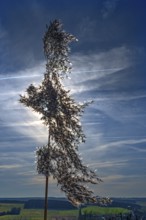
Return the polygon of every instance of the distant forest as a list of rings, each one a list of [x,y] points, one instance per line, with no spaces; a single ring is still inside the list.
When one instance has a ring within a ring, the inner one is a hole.
[[[9,215],[19,215],[21,210],[21,208],[14,208],[16,207],[12,208],[10,211],[6,211],[0,212],[0,216]]]
[[[49,199],[48,202],[48,209],[55,210],[70,210],[77,209],[76,207],[71,204],[71,203],[66,200],[56,200],[52,199],[54,200]],[[43,209],[44,207],[44,200],[42,199],[32,199],[28,200],[26,203],[25,201],[24,208],[27,209]]]
[[[12,199],[12,198],[10,199],[0,199],[0,203],[20,203],[18,204],[23,203],[25,209],[43,209],[44,207],[44,199],[40,198],[16,198]],[[118,207],[131,209],[136,210],[140,209],[141,206],[136,203],[141,202],[146,202],[146,198],[110,198],[112,199],[112,203],[107,206],[110,207]],[[48,201],[48,209],[55,210],[71,210],[76,209],[78,208],[74,206],[65,198],[57,198],[53,197],[55,198],[49,198]],[[87,204],[84,206],[92,205],[94,204],[92,204]],[[99,205],[97,204],[95,204],[95,205]]]

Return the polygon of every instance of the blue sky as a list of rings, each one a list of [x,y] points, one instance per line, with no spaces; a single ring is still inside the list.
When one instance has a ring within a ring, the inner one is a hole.
[[[45,26],[52,20],[56,18],[62,20],[65,30],[75,35],[80,40],[71,45],[71,49],[70,58],[73,64],[71,79],[64,82],[65,86],[70,89],[73,97],[78,101],[90,100],[93,99],[94,103],[87,108],[82,119],[82,124],[87,138],[85,144],[81,145],[79,149],[84,161],[90,167],[97,170],[97,174],[105,181],[94,187],[95,193],[100,196],[121,197],[146,197],[146,192],[145,188],[146,180],[146,110],[146,66],[145,62],[146,54],[146,14],[145,12],[146,4],[145,0],[76,0],[72,1],[62,0],[1,0],[0,3],[0,197],[44,196],[44,176],[37,175],[35,167],[35,152],[36,147],[41,146],[47,142],[47,132],[45,127],[41,123],[37,114],[26,108],[19,103],[19,94],[23,94],[30,83],[40,83],[45,69],[42,38],[45,30]],[[49,190],[49,196],[64,196],[56,185],[54,180],[50,179]]]

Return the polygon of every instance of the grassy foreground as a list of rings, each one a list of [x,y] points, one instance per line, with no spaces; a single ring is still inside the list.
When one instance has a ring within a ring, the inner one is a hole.
[[[7,211],[11,210],[11,208],[16,207],[20,207],[21,209],[20,215],[10,215],[0,216],[0,220],[43,220],[43,210],[41,209],[24,209],[23,206],[25,205],[21,204],[12,204],[0,203],[0,212]],[[119,208],[98,207],[95,206],[89,206],[91,207],[82,208],[82,214],[88,214],[90,213],[99,215],[108,214],[114,214],[127,213],[128,211],[127,209]],[[50,218],[51,219],[56,216],[78,216],[78,210],[68,210],[62,211],[56,210],[49,210],[48,213],[48,215]]]

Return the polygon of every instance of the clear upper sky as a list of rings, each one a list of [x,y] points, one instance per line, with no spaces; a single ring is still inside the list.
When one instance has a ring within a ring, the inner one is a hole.
[[[41,81],[45,68],[45,64],[42,39],[46,26],[53,18],[61,19],[64,25],[65,30],[75,35],[80,41],[71,44],[71,49],[70,58],[73,64],[71,79],[66,81],[65,85],[70,89],[73,96],[77,101],[81,101],[93,99],[94,103],[86,110],[82,120],[82,124],[87,138],[86,143],[79,148],[83,158],[84,162],[88,164],[91,168],[95,169],[104,182],[94,187],[95,193],[101,196],[141,197],[146,195],[145,184],[146,186],[146,39],[146,0],[46,0],[0,0],[0,197],[44,196],[44,178],[36,173],[35,166],[35,156],[34,152],[37,146],[41,146],[47,142],[47,132],[41,123],[38,116],[18,102],[19,98],[19,94],[23,93],[30,83],[37,83]],[[50,179],[49,192],[49,196],[64,196],[56,186],[54,180]]]

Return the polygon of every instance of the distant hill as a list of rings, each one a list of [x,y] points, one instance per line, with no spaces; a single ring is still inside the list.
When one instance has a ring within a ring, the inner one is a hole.
[[[133,210],[137,210],[141,208],[141,206],[136,203],[140,200],[132,198],[113,198],[112,201],[112,203],[107,206],[112,207],[119,207]]]
[[[20,203],[24,204],[24,208],[27,209],[43,209],[44,207],[44,199],[39,197],[32,198],[28,197],[24,198],[0,198],[0,203],[10,203],[14,204],[15,203],[20,204]],[[48,202],[48,209],[55,210],[72,210],[77,208],[71,204],[66,198],[58,197],[49,197]]]
[[[43,209],[44,207],[44,199],[39,197],[33,198],[28,197],[24,198],[0,198],[0,203],[23,203],[25,209]],[[146,203],[146,198],[111,198],[113,202],[110,204],[106,206],[111,207],[117,207],[126,208],[132,210],[140,210],[141,208],[142,207],[138,204],[145,203]],[[54,197],[49,197],[48,202],[48,209],[53,210],[69,210],[78,209],[72,205],[66,198]],[[97,205],[96,203],[95,205]]]
[[[55,198],[57,199],[53,198],[54,199],[50,198],[49,198],[48,201],[48,209],[53,210],[69,210],[78,209],[72,205],[67,199]],[[43,209],[44,207],[44,199],[29,199],[29,200],[25,202],[24,207],[24,209]]]
[[[44,207],[44,199],[39,197],[32,198],[28,197],[24,197],[26,198],[0,198],[0,203],[14,203],[12,204],[20,203],[24,204],[24,208],[27,209],[43,209]],[[66,198],[58,197],[49,197],[48,202],[48,208],[54,210],[69,210],[76,209]]]
[[[0,203],[16,203],[14,204],[19,203],[20,205],[20,203],[24,204],[24,202],[29,200],[29,198],[0,198]]]

